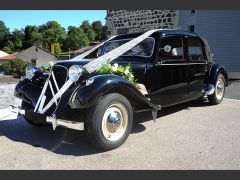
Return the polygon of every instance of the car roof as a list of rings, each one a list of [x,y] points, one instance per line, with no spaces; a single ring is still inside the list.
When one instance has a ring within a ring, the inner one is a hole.
[[[158,35],[162,34],[169,35],[184,35],[196,37],[199,37],[196,33],[182,30],[170,29],[160,29],[155,32],[154,32],[152,36],[157,35],[158,33]],[[124,34],[120,34],[115,37],[114,40],[121,39],[135,38],[146,32],[146,31],[144,32],[137,32]]]

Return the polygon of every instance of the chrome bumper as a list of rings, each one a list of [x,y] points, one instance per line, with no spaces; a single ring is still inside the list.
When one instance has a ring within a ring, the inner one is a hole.
[[[47,117],[46,120],[46,122],[52,124],[53,128],[54,131],[58,125],[59,126],[60,126],[76,130],[82,130],[80,131],[84,130],[84,122],[76,122],[70,121],[59,119],[57,119],[53,117]]]
[[[25,115],[25,110],[21,109],[21,107],[19,106],[16,107],[12,105],[9,106],[12,108],[12,112],[16,113],[18,115]]]

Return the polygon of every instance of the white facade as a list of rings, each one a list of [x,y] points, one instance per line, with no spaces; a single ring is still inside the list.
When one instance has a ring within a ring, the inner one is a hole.
[[[240,10],[234,10],[236,11],[228,10],[179,10],[179,25],[182,30],[193,30],[198,34],[204,37],[208,40],[210,47],[214,55],[214,61],[225,66],[228,71],[231,78],[240,78],[240,50],[239,52],[240,46]]]

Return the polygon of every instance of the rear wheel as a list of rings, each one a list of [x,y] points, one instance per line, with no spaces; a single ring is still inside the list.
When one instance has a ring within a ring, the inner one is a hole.
[[[36,121],[36,119],[40,117],[36,117],[36,116],[33,110],[33,106],[29,103],[25,101],[22,101],[21,108],[25,110],[25,115],[23,115],[24,119],[30,124],[33,126],[38,127],[42,127],[47,125],[47,124],[43,119],[42,122]]]
[[[111,93],[104,96],[98,102],[95,106],[89,109],[88,114],[88,122],[86,123],[86,127],[88,135],[93,144],[102,150],[110,150],[118,147],[124,143],[129,135],[132,128],[133,116],[132,106],[128,100],[123,96],[119,94],[115,93]]]
[[[222,75],[224,74],[219,74],[216,81],[215,85],[215,89],[214,94],[208,96],[208,98],[209,102],[215,105],[221,103],[223,99],[225,93],[226,81],[224,76]]]

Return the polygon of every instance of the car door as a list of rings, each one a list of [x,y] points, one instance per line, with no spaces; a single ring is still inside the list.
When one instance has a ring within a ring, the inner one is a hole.
[[[191,99],[195,99],[202,96],[203,95],[204,81],[206,75],[210,67],[208,63],[204,49],[204,45],[202,41],[198,38],[196,37],[187,36],[186,39],[187,43],[187,59],[189,63],[188,70],[189,74],[188,79],[189,77],[189,98]]]
[[[186,51],[184,47],[184,37],[179,35],[169,36],[160,39],[158,52],[159,54],[154,63],[150,65],[147,65],[147,80],[148,86],[149,96],[152,102],[163,106],[167,106],[183,102],[188,98],[188,84],[187,71],[188,65],[185,56]]]

